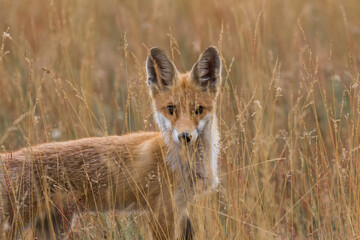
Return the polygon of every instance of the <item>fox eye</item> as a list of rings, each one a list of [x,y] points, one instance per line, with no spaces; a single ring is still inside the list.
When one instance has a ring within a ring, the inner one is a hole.
[[[170,105],[168,106],[167,107],[167,108],[169,112],[170,115],[173,115],[175,111],[175,106],[171,105]]]
[[[198,106],[195,110],[195,114],[197,115],[201,115],[203,112],[203,106],[199,105],[201,106]]]

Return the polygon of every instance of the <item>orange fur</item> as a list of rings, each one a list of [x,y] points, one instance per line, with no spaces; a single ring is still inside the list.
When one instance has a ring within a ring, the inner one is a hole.
[[[57,238],[71,228],[71,220],[75,212],[90,211],[126,210],[132,209],[145,211],[155,239],[192,238],[186,207],[197,192],[202,192],[216,184],[217,132],[215,110],[217,87],[211,87],[212,82],[204,84],[208,76],[205,71],[208,63],[210,73],[220,79],[221,64],[215,70],[210,67],[219,61],[216,49],[210,48],[200,58],[190,73],[179,74],[172,62],[158,49],[151,49],[147,62],[148,82],[154,110],[161,132],[142,132],[121,136],[90,138],[64,142],[47,143],[21,149],[15,152],[0,154],[0,232],[4,238],[16,238],[28,226],[34,229],[35,235],[40,238]],[[190,145],[179,141],[181,134],[189,132],[192,138]],[[169,113],[168,105],[173,105],[176,110],[173,115]],[[202,105],[201,115],[196,109]],[[210,77],[211,81],[218,81]]]

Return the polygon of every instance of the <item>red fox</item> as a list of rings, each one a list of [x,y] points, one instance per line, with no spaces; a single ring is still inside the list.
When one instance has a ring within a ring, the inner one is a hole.
[[[208,47],[200,56],[190,71],[186,73],[179,73],[173,63],[160,48],[151,48],[146,61],[147,83],[152,101],[153,113],[160,132],[141,132],[120,136],[96,137],[64,142],[47,143],[24,148],[17,151],[0,154],[0,236],[7,240],[24,235],[24,229],[31,228],[34,236],[40,239],[51,239],[65,237],[71,233],[71,222],[74,214],[84,211],[106,212],[112,210],[138,210],[144,212],[149,224],[154,239],[192,239],[194,234],[187,211],[187,203],[191,202],[195,195],[207,192],[218,185],[217,171],[219,148],[219,138],[216,114],[216,101],[221,81],[221,59],[216,47]]]

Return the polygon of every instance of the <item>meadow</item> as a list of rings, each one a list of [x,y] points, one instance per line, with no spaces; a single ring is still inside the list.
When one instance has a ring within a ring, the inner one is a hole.
[[[39,143],[69,140],[93,136],[119,135],[142,130],[156,130],[146,83],[145,60],[149,49],[154,46],[164,49],[173,60],[180,71],[189,71],[199,55],[207,46],[214,45],[219,49],[223,63],[223,79],[217,108],[221,134],[220,185],[216,191],[196,199],[188,208],[198,239],[360,239],[360,2],[356,0],[251,0],[200,0],[196,1],[144,0],[106,0],[102,1],[74,0],[0,0],[0,152],[11,151]],[[97,213],[79,216],[75,230],[82,239],[147,239],[149,235],[145,220],[139,215],[126,215],[115,211],[104,215]]]

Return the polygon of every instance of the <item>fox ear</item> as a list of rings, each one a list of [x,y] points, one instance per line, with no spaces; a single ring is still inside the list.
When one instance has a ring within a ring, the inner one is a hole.
[[[217,87],[221,81],[221,60],[218,51],[215,47],[208,47],[200,56],[198,60],[194,65],[191,72],[192,72],[193,81],[202,87],[204,91],[210,90],[213,91],[217,91]]]
[[[163,51],[158,48],[154,47],[150,51],[146,61],[147,83],[150,88],[154,88],[155,87],[162,90],[167,87],[171,86],[173,83],[175,75],[177,71],[173,63],[166,55]]]

